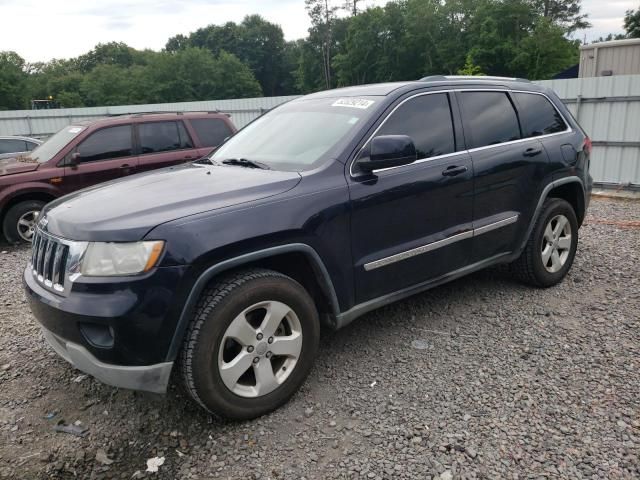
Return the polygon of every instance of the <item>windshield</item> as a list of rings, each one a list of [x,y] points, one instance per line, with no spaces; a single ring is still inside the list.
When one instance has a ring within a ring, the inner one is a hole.
[[[379,102],[376,97],[350,98],[329,98],[310,100],[301,100],[288,103],[266,114],[243,129],[217,150],[211,158],[217,162],[234,159],[260,162],[275,170],[302,171],[314,168],[329,158],[340,142],[359,128],[373,111]]]
[[[28,157],[34,161],[41,163],[45,163],[50,160],[65,146],[81,132],[85,129],[85,127],[77,126],[67,126],[51,137],[31,152],[29,153]]]

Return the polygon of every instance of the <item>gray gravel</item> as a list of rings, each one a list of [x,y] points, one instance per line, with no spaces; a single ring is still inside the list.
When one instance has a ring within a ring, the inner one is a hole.
[[[324,334],[318,360],[308,382],[289,404],[272,414],[252,422],[218,424],[194,406],[174,387],[166,398],[118,390],[81,375],[47,348],[25,304],[20,278],[28,253],[26,248],[1,247],[0,262],[0,478],[186,478],[298,479],[351,478],[357,479],[560,478],[640,478],[640,227],[607,225],[619,220],[640,222],[640,203],[593,200],[586,226],[582,229],[578,256],[569,277],[559,287],[538,291],[513,282],[502,269],[488,270],[372,313],[339,332]],[[85,438],[54,432],[53,427],[60,420],[88,428]],[[166,457],[157,474],[145,473],[147,458]]]

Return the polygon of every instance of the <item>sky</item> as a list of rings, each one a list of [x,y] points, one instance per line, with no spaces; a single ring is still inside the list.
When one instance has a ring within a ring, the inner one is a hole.
[[[13,50],[29,62],[47,61],[53,58],[68,58],[77,56],[90,50],[98,43],[121,41],[137,49],[151,48],[158,51],[164,47],[168,38],[180,33],[186,34],[209,24],[220,24],[230,21],[240,22],[245,15],[257,13],[282,27],[287,41],[306,36],[309,23],[304,0],[0,0],[0,17],[3,21],[0,30],[0,50]],[[589,16],[594,28],[576,33],[576,38],[589,41],[611,33],[623,33],[623,17],[626,10],[638,8],[639,0],[583,0],[583,9]],[[388,0],[366,0],[364,5],[383,5]]]

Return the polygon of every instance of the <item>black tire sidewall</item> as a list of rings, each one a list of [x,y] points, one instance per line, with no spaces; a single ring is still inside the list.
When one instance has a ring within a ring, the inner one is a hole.
[[[28,201],[21,202],[11,207],[7,212],[4,218],[2,227],[4,236],[8,243],[14,244],[23,243],[27,242],[21,238],[18,232],[17,223],[20,217],[25,213],[32,210],[36,210],[41,211],[45,204],[44,202],[35,200],[30,200]]]
[[[558,199],[554,199],[546,204],[534,231],[534,239],[533,266],[534,274],[540,284],[545,287],[556,285],[564,279],[572,265],[576,254],[578,242],[578,224],[575,212],[569,203],[564,200]],[[567,260],[561,269],[557,272],[553,273],[548,271],[545,267],[542,260],[542,243],[544,239],[544,232],[549,222],[557,215],[564,215],[569,221],[571,228],[571,246]]]
[[[210,312],[199,333],[192,361],[193,383],[199,399],[209,411],[230,419],[248,419],[257,417],[273,410],[287,401],[298,389],[304,381],[313,365],[319,343],[320,329],[318,315],[313,301],[301,285],[291,279],[279,275],[277,276],[255,279],[236,288],[216,305],[214,309]],[[224,333],[230,324],[238,314],[251,305],[268,300],[280,301],[291,307],[298,317],[302,328],[303,341],[301,354],[293,371],[284,383],[273,392],[258,398],[246,398],[236,395],[228,389],[222,380],[218,368],[218,355]]]

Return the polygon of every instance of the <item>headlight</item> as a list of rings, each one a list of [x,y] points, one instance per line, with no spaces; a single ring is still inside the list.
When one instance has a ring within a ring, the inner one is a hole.
[[[130,275],[145,272],[154,267],[159,258],[164,246],[164,241],[144,241],[132,243],[111,243],[93,242],[89,244],[82,260],[81,273],[86,276],[109,276]]]

